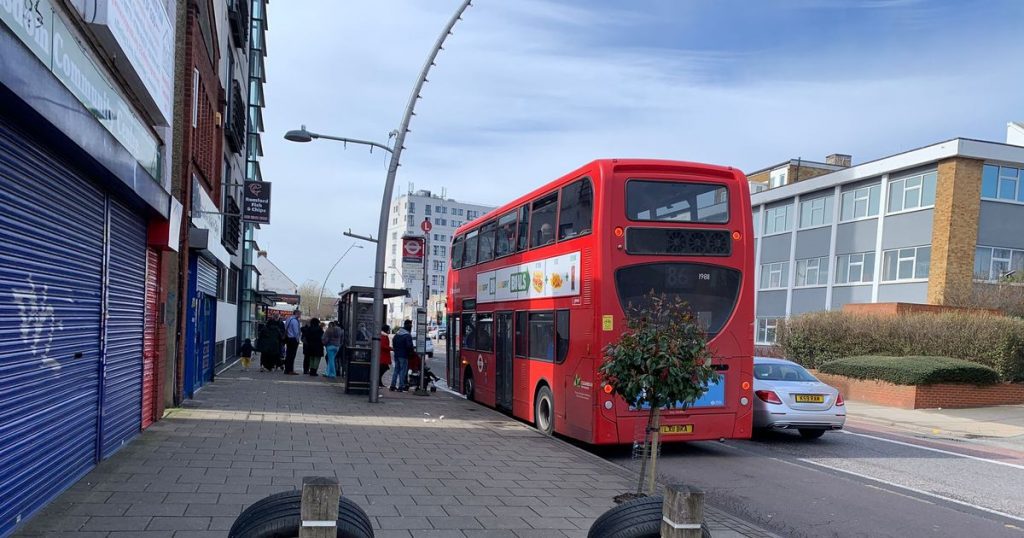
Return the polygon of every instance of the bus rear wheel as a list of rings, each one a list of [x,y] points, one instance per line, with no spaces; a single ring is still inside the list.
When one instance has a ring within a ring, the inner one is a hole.
[[[553,395],[549,387],[545,385],[538,390],[535,398],[534,421],[535,427],[540,431],[546,435],[552,435],[554,431],[554,408]]]

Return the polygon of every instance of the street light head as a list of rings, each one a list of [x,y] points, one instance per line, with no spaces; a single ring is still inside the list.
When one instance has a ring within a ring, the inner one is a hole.
[[[284,138],[290,141],[303,143],[312,141],[316,136],[305,129],[307,128],[303,124],[299,130],[290,130],[285,134]]]

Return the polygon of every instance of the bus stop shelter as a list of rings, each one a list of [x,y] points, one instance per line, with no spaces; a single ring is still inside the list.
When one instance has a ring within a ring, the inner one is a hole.
[[[370,372],[372,333],[376,324],[373,319],[373,287],[353,286],[343,292],[338,303],[338,319],[345,332],[340,361],[345,393],[368,394],[370,389]],[[384,288],[383,299],[408,296],[406,289],[392,289]],[[386,312],[385,318],[378,321],[381,325],[385,324]]]

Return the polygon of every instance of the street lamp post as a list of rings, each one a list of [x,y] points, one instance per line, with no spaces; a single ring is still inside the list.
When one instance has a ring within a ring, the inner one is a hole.
[[[413,115],[416,103],[421,97],[421,91],[427,80],[427,76],[446,40],[466,9],[472,5],[472,0],[464,0],[460,6],[452,16],[437,39],[424,64],[408,101],[400,126],[395,133],[395,143],[393,147],[369,141],[311,133],[304,128],[290,131],[284,136],[288,140],[298,142],[307,142],[319,138],[327,139],[379,148],[390,153],[390,157],[381,205],[376,246],[373,307],[373,323],[377,329],[372,335],[369,392],[369,402],[376,403],[379,398],[378,388],[380,373],[380,327],[383,321],[383,290],[385,271],[386,243],[384,239],[387,233],[388,219],[395,181],[405,138]]]
[[[321,301],[328,279],[338,265],[353,248],[363,248],[363,246],[354,243],[348,247],[335,263],[329,271],[323,282],[320,294],[319,293],[317,304],[317,315],[320,315],[320,309]]]

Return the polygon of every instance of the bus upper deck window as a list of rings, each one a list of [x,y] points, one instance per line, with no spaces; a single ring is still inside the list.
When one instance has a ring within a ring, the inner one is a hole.
[[[512,253],[515,249],[517,220],[517,215],[514,211],[506,214],[499,218],[497,222],[497,234],[495,252],[495,257],[502,257]]]
[[[558,240],[568,239],[591,232],[593,205],[593,190],[589,178],[584,178],[563,188],[559,213]]]
[[[557,211],[558,192],[554,192],[532,203],[530,234],[530,248],[551,244],[555,241],[555,230]]]

